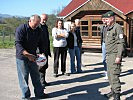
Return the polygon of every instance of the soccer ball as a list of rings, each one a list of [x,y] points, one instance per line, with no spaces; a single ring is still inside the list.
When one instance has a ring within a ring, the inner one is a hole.
[[[39,54],[37,60],[36,58],[36,62],[39,67],[43,67],[47,62],[47,59],[45,55],[41,54]]]

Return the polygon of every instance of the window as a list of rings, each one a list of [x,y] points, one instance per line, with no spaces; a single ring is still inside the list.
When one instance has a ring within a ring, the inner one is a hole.
[[[119,26],[120,24],[124,32],[124,22],[122,21],[116,21],[117,24],[118,22]]]
[[[100,31],[99,27],[102,23],[102,21],[98,21],[96,20],[94,21],[93,19],[92,24],[92,37],[95,36],[100,36]]]
[[[119,24],[123,27],[124,26],[124,22],[122,21],[117,21],[115,22]]]
[[[130,27],[130,48],[133,48],[133,20],[131,20]]]
[[[85,21],[81,21],[80,30],[82,36],[88,36],[88,29],[89,31],[88,26],[88,20],[83,20]]]

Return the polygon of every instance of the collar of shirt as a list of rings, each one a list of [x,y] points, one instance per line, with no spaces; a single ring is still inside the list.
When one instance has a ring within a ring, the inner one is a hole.
[[[34,31],[38,30],[38,26],[36,29],[32,29],[27,22],[27,28],[32,31]]]
[[[109,28],[109,30],[113,28],[116,23],[115,23],[110,26],[109,26],[108,30]]]

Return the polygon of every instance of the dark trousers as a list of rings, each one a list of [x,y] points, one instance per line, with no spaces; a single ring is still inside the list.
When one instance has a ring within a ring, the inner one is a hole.
[[[112,54],[114,53],[107,55],[107,71],[109,82],[109,83],[111,86],[112,90],[116,93],[120,93],[121,91],[121,86],[119,77],[121,72],[121,65],[119,64],[117,64],[116,65],[115,60],[117,56],[117,54]]]
[[[40,76],[40,80],[42,85],[45,85],[46,81],[46,77],[45,79],[46,75],[46,70],[48,67],[48,55],[46,53],[45,55],[47,59],[47,61],[46,65],[44,65],[40,70],[39,68]]]
[[[65,73],[66,69],[66,62],[67,52],[67,48],[65,47],[54,47],[54,74],[58,74],[59,62],[59,58],[61,54],[61,69],[62,73]]]

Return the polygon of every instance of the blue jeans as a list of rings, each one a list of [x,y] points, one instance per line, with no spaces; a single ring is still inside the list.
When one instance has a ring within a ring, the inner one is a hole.
[[[44,95],[43,90],[43,88],[40,81],[40,77],[38,69],[38,67],[35,62],[32,62],[27,59],[25,60],[16,59],[17,66],[17,70],[18,74],[19,83],[22,93],[22,98],[27,98],[31,96],[30,90],[28,84],[29,74],[30,74],[33,86],[34,86],[34,92],[36,97],[40,97],[40,96]]]
[[[74,49],[69,49],[70,60],[71,72],[72,73],[76,72],[75,65],[75,57],[76,55],[77,65],[77,72],[81,72],[82,71],[81,68],[81,60],[80,56],[81,58],[80,53],[80,48],[78,46],[74,46]]]
[[[106,57],[106,51],[105,44],[106,43],[102,42],[102,55],[103,63],[105,71],[107,71],[107,70]]]

